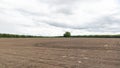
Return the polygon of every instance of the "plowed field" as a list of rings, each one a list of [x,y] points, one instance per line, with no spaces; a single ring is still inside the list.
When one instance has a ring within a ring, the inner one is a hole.
[[[0,68],[120,68],[120,39],[110,38],[72,38],[1,38],[0,41]]]

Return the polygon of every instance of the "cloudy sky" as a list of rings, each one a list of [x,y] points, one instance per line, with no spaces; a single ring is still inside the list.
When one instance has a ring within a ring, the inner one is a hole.
[[[48,36],[53,36],[62,35],[65,31],[69,31],[73,34],[71,35],[96,34],[120,34],[120,1],[118,0],[0,0],[0,33],[4,33],[21,34],[35,35]]]

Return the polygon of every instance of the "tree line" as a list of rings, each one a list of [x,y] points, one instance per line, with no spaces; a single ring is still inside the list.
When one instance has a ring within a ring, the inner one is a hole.
[[[72,36],[70,32],[66,32],[62,35],[64,36],[57,36],[51,37],[41,36],[37,36],[27,35],[23,35],[9,34],[0,34],[0,38],[65,38],[63,37],[68,38],[120,38],[120,35],[82,35]]]
[[[41,36],[36,36],[26,35],[22,35],[10,34],[0,34],[0,38],[32,38],[39,37]]]
[[[71,36],[71,33],[69,32],[65,32],[63,36],[64,37],[79,38],[120,38],[120,34],[118,35],[81,35],[75,36]]]

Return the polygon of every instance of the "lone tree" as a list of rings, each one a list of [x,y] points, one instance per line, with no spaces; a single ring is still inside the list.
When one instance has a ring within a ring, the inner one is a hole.
[[[64,37],[71,37],[71,33],[69,32],[65,32],[64,35]]]

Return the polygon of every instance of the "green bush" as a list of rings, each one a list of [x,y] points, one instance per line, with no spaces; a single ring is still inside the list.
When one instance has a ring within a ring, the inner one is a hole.
[[[69,32],[65,32],[63,36],[66,37],[71,37],[71,33]]]

